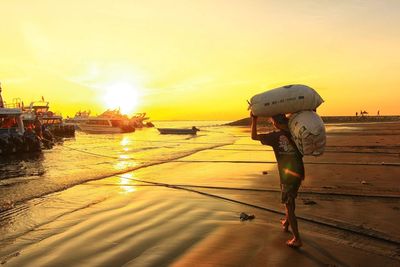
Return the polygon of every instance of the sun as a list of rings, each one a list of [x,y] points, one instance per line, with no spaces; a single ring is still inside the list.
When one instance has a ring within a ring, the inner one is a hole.
[[[130,114],[136,111],[139,101],[139,97],[140,97],[138,89],[133,85],[129,83],[123,82],[118,82],[112,84],[108,86],[103,96],[103,100],[105,104],[108,109],[115,109],[119,108],[123,114]]]

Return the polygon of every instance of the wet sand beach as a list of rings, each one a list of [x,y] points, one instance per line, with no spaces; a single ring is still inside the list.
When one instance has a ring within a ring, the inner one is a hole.
[[[76,185],[64,190],[20,203],[0,213],[0,264],[6,266],[400,266],[400,185],[398,181],[400,175],[400,123],[385,123],[329,125],[326,153],[320,157],[305,157],[306,176],[297,200],[296,212],[304,245],[299,249],[290,249],[284,242],[292,236],[281,231],[280,220],[283,216],[283,207],[280,203],[279,178],[274,156],[270,148],[250,140],[248,128],[235,128],[236,140],[233,144],[206,149],[179,159]],[[241,212],[255,215],[255,219],[248,221],[240,221],[239,216]]]

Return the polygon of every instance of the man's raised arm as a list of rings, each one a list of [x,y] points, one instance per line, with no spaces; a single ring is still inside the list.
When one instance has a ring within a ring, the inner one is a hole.
[[[252,120],[251,129],[251,138],[254,140],[259,140],[259,137],[257,133],[257,116],[255,116],[251,113],[250,112],[250,116]]]

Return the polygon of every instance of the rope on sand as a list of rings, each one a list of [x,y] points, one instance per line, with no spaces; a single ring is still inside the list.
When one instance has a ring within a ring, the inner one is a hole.
[[[73,148],[69,146],[64,145],[62,146],[70,150],[76,151],[78,152],[87,154],[99,157],[101,157],[115,159],[120,159],[119,157],[106,155],[102,154],[95,153],[79,149]],[[126,160],[125,158],[124,160]]]
[[[225,145],[247,147],[253,147],[255,146],[260,147],[260,144],[236,144],[232,143],[226,144],[227,143],[197,142],[193,142],[177,141],[171,140],[173,141],[163,140],[150,140],[136,139],[132,139],[133,141],[137,142],[160,143],[181,144],[198,145],[196,144],[209,145],[216,145],[221,146]],[[396,155],[400,156],[400,152],[372,151],[350,151],[352,150],[339,151],[326,149],[324,153],[337,153],[360,154],[381,154]],[[215,150],[247,151],[261,151],[259,152],[268,151],[274,151],[271,149],[249,149],[243,148],[245,149],[233,148],[219,148]],[[385,146],[376,146],[372,145],[373,146],[351,146],[351,147],[371,149],[385,149]],[[327,148],[338,148],[343,146],[328,145]],[[400,146],[386,146],[389,149],[400,148]],[[99,137],[99,139],[114,140],[114,138],[103,138]],[[237,137],[236,135],[232,137]]]
[[[315,165],[349,165],[353,166],[357,165],[364,166],[385,166],[400,167],[400,163],[396,163],[376,162],[369,162],[371,163],[365,162],[304,162],[304,164]],[[234,160],[173,160],[170,162],[177,162],[198,163],[223,163],[254,164],[275,164],[278,162],[274,161],[254,161]]]
[[[328,220],[322,221],[302,216],[295,216],[299,219],[312,223],[332,228],[343,231],[352,232],[350,233],[361,235],[369,238],[373,238],[378,240],[387,242],[395,245],[400,246],[400,241],[391,238],[383,235],[379,232],[374,230],[361,228],[353,225],[342,222],[338,222],[334,220]],[[194,193],[223,200],[230,202],[239,204],[265,211],[271,212],[276,214],[285,215],[285,213],[271,208],[264,207],[257,205],[233,199],[214,194],[204,192],[180,186],[165,183],[155,182],[148,181],[134,178],[129,178],[119,175],[119,177],[126,179],[144,183],[152,184],[158,186],[165,187],[173,189],[186,191]]]
[[[400,199],[400,195],[379,195],[363,194],[341,193],[337,192],[309,191],[300,190],[298,193],[300,196],[309,194],[309,195],[332,196],[356,198],[374,198],[393,199],[395,200]],[[257,188],[246,188],[228,187],[224,187],[203,185],[181,184],[171,184],[171,186],[176,186],[190,188],[201,188],[205,189],[226,190],[245,191],[258,192],[281,193],[281,190],[277,189]],[[86,185],[107,186],[121,186],[120,184],[100,183],[96,183],[94,184],[88,184]],[[122,185],[125,186],[156,186],[158,185],[144,184],[136,184],[132,185]],[[117,175],[117,176],[125,179],[129,179],[129,178],[122,176]]]
[[[166,143],[187,144],[200,144],[221,145],[225,143],[205,142],[192,142],[182,141],[182,139],[176,140],[159,140],[139,139],[132,139],[132,141],[138,142],[159,143]],[[400,145],[353,145],[349,146],[345,145],[326,145],[327,148],[337,148],[350,147],[368,149],[400,149]],[[259,146],[261,145],[257,142],[258,143],[246,144],[238,144],[232,143],[229,145],[236,146]],[[96,139],[110,140],[114,140],[117,139],[113,137],[113,138],[97,136]],[[251,137],[246,135],[247,136],[230,136],[233,137]]]
[[[375,162],[324,162],[304,162],[304,164],[309,165],[340,165],[361,166],[381,166],[400,167],[400,163]],[[178,160],[167,160],[166,162],[192,163],[227,163],[248,164],[276,164],[276,161],[256,161],[234,160]],[[114,159],[123,160],[123,161],[138,160],[149,162],[161,162],[166,159],[145,159],[147,158],[133,159],[134,158],[123,159],[118,157],[101,154],[90,152],[83,150],[74,148],[67,146],[63,146],[68,149],[83,153],[89,154],[95,156]]]
[[[371,151],[356,151],[344,150],[340,151],[330,150],[325,150],[324,153],[328,153],[347,154],[382,154],[395,155],[400,156],[400,152],[393,152],[375,151],[377,152]],[[229,148],[216,148],[218,149],[213,149],[216,150],[236,151],[242,151],[257,152],[257,151],[261,152],[270,151],[274,151],[271,149],[253,149]]]

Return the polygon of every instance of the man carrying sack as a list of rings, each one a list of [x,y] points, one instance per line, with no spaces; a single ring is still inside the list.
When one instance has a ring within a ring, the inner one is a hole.
[[[271,122],[279,130],[265,134],[257,134],[257,116],[250,113],[252,119],[251,134],[252,140],[259,140],[264,145],[272,146],[278,163],[282,196],[282,202],[285,206],[286,213],[286,217],[281,221],[284,231],[288,232],[289,226],[292,228],[293,238],[287,241],[286,244],[291,247],[297,248],[302,246],[302,242],[299,234],[297,220],[295,213],[295,198],[296,200],[298,190],[304,177],[304,171],[303,156],[299,151],[292,139],[288,126],[288,120],[284,114],[279,114],[271,117]]]

